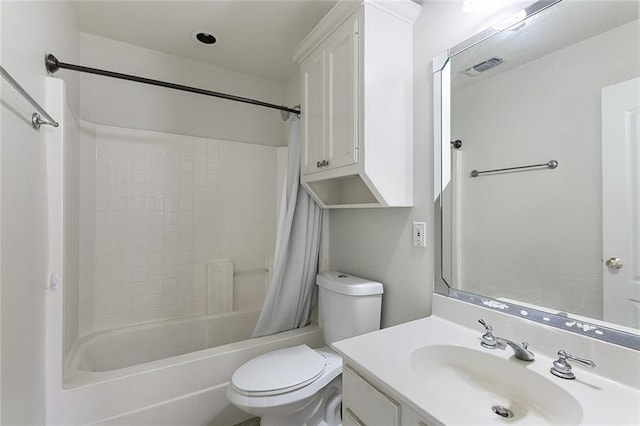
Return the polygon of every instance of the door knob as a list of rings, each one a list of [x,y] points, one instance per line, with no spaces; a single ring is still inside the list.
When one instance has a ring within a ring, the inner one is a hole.
[[[606,265],[609,269],[613,269],[615,270],[620,269],[623,267],[623,263],[621,259],[614,257],[607,259],[605,263]]]

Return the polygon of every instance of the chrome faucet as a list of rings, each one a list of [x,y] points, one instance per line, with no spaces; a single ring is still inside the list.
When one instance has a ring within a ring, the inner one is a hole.
[[[493,329],[492,326],[488,325],[483,319],[478,320],[478,322],[485,327],[485,334],[481,337],[482,341],[481,342],[481,346],[490,349],[495,349],[497,346],[497,342],[495,337],[492,333]]]
[[[525,361],[533,361],[535,358],[535,354],[528,350],[528,343],[524,342],[520,344],[505,338],[493,336],[493,328],[482,319],[477,321],[485,327],[485,333],[482,337],[481,346],[490,349],[499,349],[503,350],[508,346],[512,348],[516,358]]]
[[[554,361],[551,369],[550,370],[551,373],[556,376],[565,379],[575,379],[575,375],[572,371],[572,366],[568,362],[568,360],[575,362],[587,367],[592,368],[596,366],[595,362],[590,360],[576,357],[570,354],[567,354],[563,349],[557,352],[558,358],[556,361]]]
[[[535,354],[528,350],[528,343],[524,342],[520,344],[510,340],[498,337],[496,337],[497,343],[499,349],[504,349],[507,345],[513,349],[516,358],[525,361],[533,361],[535,358]]]

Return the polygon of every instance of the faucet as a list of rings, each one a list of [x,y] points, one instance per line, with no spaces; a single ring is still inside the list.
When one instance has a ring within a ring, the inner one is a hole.
[[[490,349],[499,349],[503,350],[508,346],[513,349],[516,358],[525,361],[533,361],[535,358],[535,354],[528,350],[528,343],[524,342],[520,344],[505,338],[493,336],[493,328],[482,319],[477,321],[485,327],[485,333],[481,338],[481,346]]]
[[[557,352],[558,358],[556,361],[554,361],[551,369],[550,370],[551,373],[556,376],[565,379],[575,379],[575,375],[572,371],[572,366],[566,361],[570,360],[574,362],[580,363],[582,365],[590,368],[594,368],[596,366],[595,362],[587,359],[579,358],[567,353],[563,349]]]
[[[499,337],[496,337],[497,345],[499,349],[505,349],[507,345],[513,349],[516,358],[525,361],[533,361],[535,358],[535,354],[528,350],[528,343],[526,342],[519,344],[513,341]]]

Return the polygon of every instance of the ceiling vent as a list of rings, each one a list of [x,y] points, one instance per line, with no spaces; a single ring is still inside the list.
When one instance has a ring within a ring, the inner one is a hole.
[[[502,64],[503,64],[504,60],[498,57],[494,57],[487,60],[477,64],[465,70],[464,73],[469,76],[474,77],[485,71],[486,71]]]

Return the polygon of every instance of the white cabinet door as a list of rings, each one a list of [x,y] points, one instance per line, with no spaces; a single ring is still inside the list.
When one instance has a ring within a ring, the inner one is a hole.
[[[355,415],[352,411],[348,409],[347,408],[343,414],[343,426],[365,426]]]
[[[325,62],[324,49],[319,49],[301,64],[302,96],[303,100],[302,111],[302,134],[304,143],[301,162],[302,174],[306,174],[322,170],[319,165],[325,158]]]
[[[359,54],[358,42],[359,20],[357,16],[340,26],[328,41],[325,49],[327,82],[327,117],[325,158],[329,164],[324,168],[329,169],[357,163],[358,159],[358,105],[360,97],[358,88]]]
[[[640,327],[640,82],[640,77],[602,89],[602,140],[603,184],[603,271],[604,320],[636,328]]]
[[[381,392],[372,385],[358,373],[349,366],[346,366],[343,370],[343,410],[352,417],[351,424],[362,424],[371,426],[375,425],[394,426],[400,426],[400,404]]]

